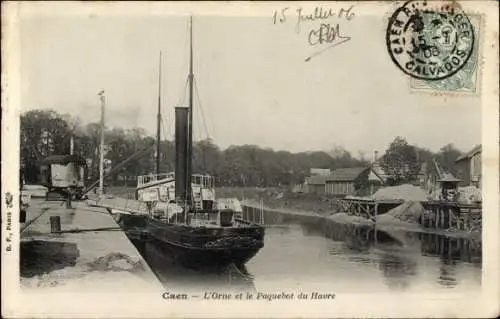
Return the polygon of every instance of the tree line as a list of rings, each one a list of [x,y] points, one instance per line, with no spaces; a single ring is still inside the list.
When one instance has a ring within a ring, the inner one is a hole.
[[[361,153],[355,156],[340,146],[328,151],[319,151],[292,153],[287,151],[278,151],[253,145],[232,146],[221,150],[210,138],[193,143],[193,172],[214,175],[218,186],[249,186],[264,187],[294,185],[303,182],[305,177],[309,175],[311,168],[344,168],[366,166],[371,162]],[[38,183],[40,161],[47,156],[69,154],[71,136],[73,140],[73,153],[81,156],[88,160],[87,178],[90,183],[98,178],[100,127],[98,123],[83,124],[74,117],[51,110],[30,110],[21,115],[21,168],[26,183]],[[135,176],[155,173],[155,160],[156,156],[155,137],[148,135],[143,128],[124,129],[120,128],[105,128],[105,157],[108,170],[142,150],[142,154],[133,158],[119,168],[111,172],[107,178],[107,184],[136,186]],[[462,153],[450,144],[445,146],[436,154],[426,149],[411,145],[403,137],[397,137],[391,144],[380,159],[380,164],[393,178],[393,183],[401,183],[415,178],[425,162],[432,164],[433,158],[447,170],[453,172],[454,160]],[[161,140],[160,145],[160,172],[169,172],[175,170],[175,143],[170,140]]]

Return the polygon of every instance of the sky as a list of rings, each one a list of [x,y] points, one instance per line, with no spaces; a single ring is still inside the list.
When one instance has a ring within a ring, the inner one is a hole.
[[[467,151],[481,142],[481,101],[479,95],[440,95],[410,91],[408,77],[391,60],[384,42],[388,16],[382,14],[370,15],[354,6],[352,19],[333,17],[322,23],[339,24],[340,33],[352,39],[325,51],[306,62],[305,58],[329,45],[325,44],[311,46],[308,42],[309,32],[321,26],[319,21],[303,21],[299,32],[296,31],[296,5],[291,3],[285,22],[273,24],[273,10],[281,7],[269,7],[268,14],[248,15],[195,15],[193,24],[194,70],[199,96],[195,105],[195,138],[211,137],[217,145],[223,148],[233,145],[251,144],[294,152],[331,149],[335,145],[341,146],[356,155],[360,151],[371,155],[375,149],[382,153],[396,136],[404,136],[410,143],[436,151],[445,144],[452,143],[462,151]],[[74,15],[61,13],[55,15],[31,12],[25,15],[21,9],[20,32],[21,54],[21,110],[51,109],[80,118],[83,123],[100,121],[98,92],[104,88],[106,97],[106,126],[124,128],[141,127],[154,135],[158,94],[159,51],[162,51],[162,110],[167,136],[171,138],[174,107],[187,101],[185,88],[188,71],[188,17],[154,13],[102,15],[98,13]]]

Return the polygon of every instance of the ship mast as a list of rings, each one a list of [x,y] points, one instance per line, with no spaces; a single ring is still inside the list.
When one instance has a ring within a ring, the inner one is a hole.
[[[193,68],[193,43],[192,20],[192,16],[190,16],[189,23],[190,52],[189,53],[189,74],[188,78],[189,92],[189,99],[188,112],[189,116],[188,125],[188,153],[187,174],[187,179],[186,183],[187,191],[186,193],[187,197],[187,202],[191,205],[192,195],[191,179],[192,169],[192,160],[193,138],[193,83],[194,79]]]
[[[161,130],[160,132],[161,118],[161,92],[162,70],[162,53],[160,50],[159,59],[159,72],[158,77],[159,75],[158,84],[158,100],[157,121],[156,143],[156,174],[158,175],[160,172],[160,138]]]
[[[105,123],[104,125],[105,117],[105,95],[104,90],[101,90],[98,94],[100,98],[101,106],[100,132],[100,144],[99,153],[100,157],[99,164],[99,197],[102,198],[104,191],[104,137]]]

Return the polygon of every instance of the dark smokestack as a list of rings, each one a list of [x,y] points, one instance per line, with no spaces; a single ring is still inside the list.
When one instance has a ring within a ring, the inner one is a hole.
[[[185,107],[175,107],[175,145],[176,149],[175,184],[175,195],[176,199],[183,200],[187,199],[188,168],[188,160],[189,156],[188,151],[188,123],[189,109]]]

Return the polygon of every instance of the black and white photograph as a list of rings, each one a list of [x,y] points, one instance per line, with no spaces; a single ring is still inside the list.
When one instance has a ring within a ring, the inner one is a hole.
[[[498,3],[493,1],[413,1],[251,2],[2,2],[2,288],[12,292],[2,297],[2,316],[15,318],[112,317],[305,317],[496,317],[499,311],[498,258],[499,239],[498,50]]]

